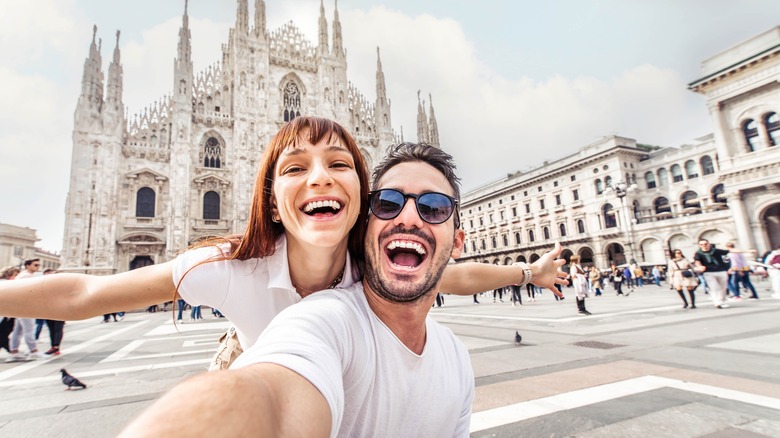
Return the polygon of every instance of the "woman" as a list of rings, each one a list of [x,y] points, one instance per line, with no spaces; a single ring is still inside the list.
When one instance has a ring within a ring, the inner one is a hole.
[[[692,269],[694,265],[685,258],[681,250],[675,249],[673,252],[673,256],[670,262],[668,271],[671,279],[672,288],[675,289],[684,303],[683,308],[689,308],[688,303],[682,289],[685,288],[688,292],[691,301],[690,308],[696,309],[694,289],[698,286],[698,280],[696,275]]]
[[[611,280],[616,291],[616,296],[620,295],[624,295],[622,290],[623,278],[623,271],[619,268],[613,263],[611,266]]]
[[[602,278],[600,270],[595,267],[591,267],[589,274],[589,277],[592,287],[595,291],[595,296],[601,296],[602,294],[601,290],[604,289]]]
[[[583,315],[592,315],[585,307],[585,300],[588,295],[588,288],[587,281],[588,281],[583,268],[580,264],[581,257],[578,255],[572,255],[570,258],[570,268],[569,273],[575,292],[575,297],[578,309],[578,314]]]
[[[245,347],[251,346],[276,314],[310,294],[323,289],[349,286],[360,279],[364,256],[363,240],[367,218],[368,172],[359,149],[349,134],[335,122],[317,117],[297,117],[283,126],[264,151],[257,174],[249,220],[244,234],[202,242],[170,261],[110,276],[63,274],[28,281],[25,288],[0,285],[0,313],[43,316],[59,319],[80,319],[121,309],[140,308],[171,300],[175,292],[192,305],[207,305],[218,308],[234,325],[238,341]],[[447,267],[441,283],[441,291],[465,295],[523,281],[523,269],[519,266],[504,266],[471,263]],[[554,261],[556,251],[547,254],[531,266],[535,283],[552,288],[557,280],[560,261]]]

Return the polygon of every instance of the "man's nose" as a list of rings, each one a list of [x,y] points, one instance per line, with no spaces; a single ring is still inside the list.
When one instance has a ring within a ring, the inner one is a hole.
[[[423,225],[423,222],[417,211],[416,200],[412,198],[406,198],[402,209],[398,216],[394,220],[394,225],[400,225],[413,226],[420,229]]]

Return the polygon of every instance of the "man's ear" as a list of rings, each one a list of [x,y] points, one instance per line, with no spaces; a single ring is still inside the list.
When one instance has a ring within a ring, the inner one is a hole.
[[[465,232],[461,229],[456,229],[454,237],[452,250],[451,254],[451,258],[455,259],[459,258],[462,252],[464,244],[465,236]]]

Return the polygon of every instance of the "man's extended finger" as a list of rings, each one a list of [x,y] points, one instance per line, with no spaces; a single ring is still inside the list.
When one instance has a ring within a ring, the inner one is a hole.
[[[552,292],[554,294],[560,298],[561,297],[563,297],[563,293],[557,290],[557,288],[553,287],[548,288],[548,290]]]

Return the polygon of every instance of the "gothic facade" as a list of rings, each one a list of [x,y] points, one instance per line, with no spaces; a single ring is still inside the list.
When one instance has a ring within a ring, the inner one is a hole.
[[[715,129],[713,134],[697,139],[696,144],[660,149],[639,144],[634,139],[612,136],[580,149],[573,154],[528,172],[513,174],[464,195],[460,211],[466,234],[466,251],[460,259],[498,264],[509,264],[516,261],[534,261],[560,241],[564,247],[563,257],[580,254],[584,262],[603,268],[633,260],[641,264],[665,264],[670,250],[680,248],[689,259],[697,249],[697,241],[704,237],[720,247],[728,241],[734,241],[737,247],[757,249],[758,254],[780,247],[780,65],[780,30],[779,26],[702,62],[702,78],[690,84],[690,90],[705,95]]]
[[[171,92],[137,114],[127,117],[122,99],[123,75],[117,31],[115,47],[104,84],[100,41],[96,42],[96,26],[84,68],[81,92],[74,115],[73,150],[62,255],[62,271],[110,274],[169,260],[189,245],[208,236],[242,233],[247,223],[257,165],[266,144],[284,123],[302,114],[322,116],[336,120],[352,133],[369,167],[378,162],[387,146],[400,140],[393,129],[383,70],[377,48],[376,97],[372,102],[347,79],[347,62],[338,12],[335,8],[330,33],[323,3],[320,5],[318,45],[311,44],[291,21],[269,34],[266,28],[265,1],[255,0],[251,27],[248,0],[237,0],[236,22],[222,48],[222,58],[203,71],[194,73],[186,0],[179,34]],[[427,141],[438,144],[438,129],[431,104],[428,115],[420,102],[417,131]]]

